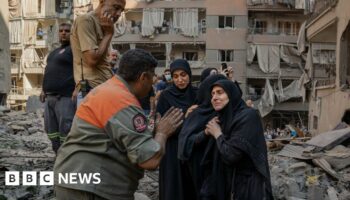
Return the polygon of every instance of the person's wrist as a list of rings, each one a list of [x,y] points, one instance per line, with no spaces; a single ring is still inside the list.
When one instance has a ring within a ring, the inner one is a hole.
[[[214,133],[215,140],[216,139],[222,135],[222,133],[221,132],[218,132]]]
[[[167,140],[168,136],[167,134],[161,132],[157,132],[156,135],[157,136],[161,137],[166,140]]]

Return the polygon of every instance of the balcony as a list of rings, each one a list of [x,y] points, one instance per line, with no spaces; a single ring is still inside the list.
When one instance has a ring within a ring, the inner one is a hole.
[[[30,88],[16,87],[12,87],[8,96],[8,100],[11,101],[13,101],[18,100],[23,101],[27,100],[29,96],[35,95],[39,96],[42,90],[41,88]]]
[[[248,29],[249,33],[247,40],[249,42],[253,42],[260,43],[258,42],[267,43],[296,43],[298,36],[298,34],[299,30],[295,29],[290,29],[286,28],[282,29],[278,28],[275,28],[271,30],[267,30],[266,28],[250,28]]]
[[[316,0],[315,3],[314,9],[312,14],[308,20],[308,25],[310,23],[321,15],[325,13],[327,11],[325,10],[331,9],[331,8],[336,6],[339,0]]]
[[[268,3],[264,1],[256,2],[258,1],[253,2],[252,0],[247,0],[247,5],[248,11],[253,11],[272,12],[303,12],[303,10],[301,9],[296,9],[294,3],[295,5],[295,1],[291,2],[292,1],[285,1],[285,3],[282,3],[275,1],[271,3]]]
[[[138,1],[132,0],[134,1],[127,1],[126,8],[126,9],[145,8],[170,8],[168,7],[175,8],[184,8],[188,7],[197,8],[204,8],[206,7],[205,2],[205,0],[147,0],[151,2],[142,1]]]

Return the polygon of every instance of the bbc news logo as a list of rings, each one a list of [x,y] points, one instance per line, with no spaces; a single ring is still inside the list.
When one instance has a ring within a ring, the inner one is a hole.
[[[46,186],[44,185],[50,186],[54,185],[54,172],[50,171],[43,171],[39,172],[33,171],[23,171],[21,176],[20,171],[5,171],[5,185],[10,186],[20,186],[18,185],[29,186],[41,185]],[[99,184],[101,181],[100,177],[100,173],[58,173],[58,184]]]

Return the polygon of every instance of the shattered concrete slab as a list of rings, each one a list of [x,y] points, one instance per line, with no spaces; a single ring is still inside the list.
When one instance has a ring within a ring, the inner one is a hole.
[[[320,151],[321,150],[327,150],[331,149],[336,146],[340,144],[346,140],[350,138],[350,127],[348,128],[337,130],[335,130],[323,133],[317,135],[310,140],[305,143],[311,145],[318,147]]]

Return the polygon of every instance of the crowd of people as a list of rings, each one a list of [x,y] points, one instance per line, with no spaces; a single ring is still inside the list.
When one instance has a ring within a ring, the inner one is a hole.
[[[125,0],[100,0],[99,6],[93,11],[77,17],[72,26],[65,23],[60,25],[59,33],[61,45],[49,55],[45,71],[41,99],[45,104],[45,128],[52,143],[56,156],[54,168],[55,175],[55,192],[57,200],[82,199],[133,200],[139,181],[142,177],[145,169],[155,169],[159,167],[159,200],[218,200],[241,199],[273,199],[272,194],[266,144],[260,115],[251,102],[242,100],[242,92],[238,83],[234,78],[233,68],[223,63],[221,67],[206,68],[201,74],[199,87],[192,86],[193,78],[190,64],[184,59],[175,59],[160,77],[154,73],[159,62],[148,52],[141,49],[132,49],[120,55],[118,51],[109,49],[114,30],[114,25],[125,8]],[[101,174],[99,184],[87,183],[71,184],[59,181],[57,174],[76,173],[97,173]]]

